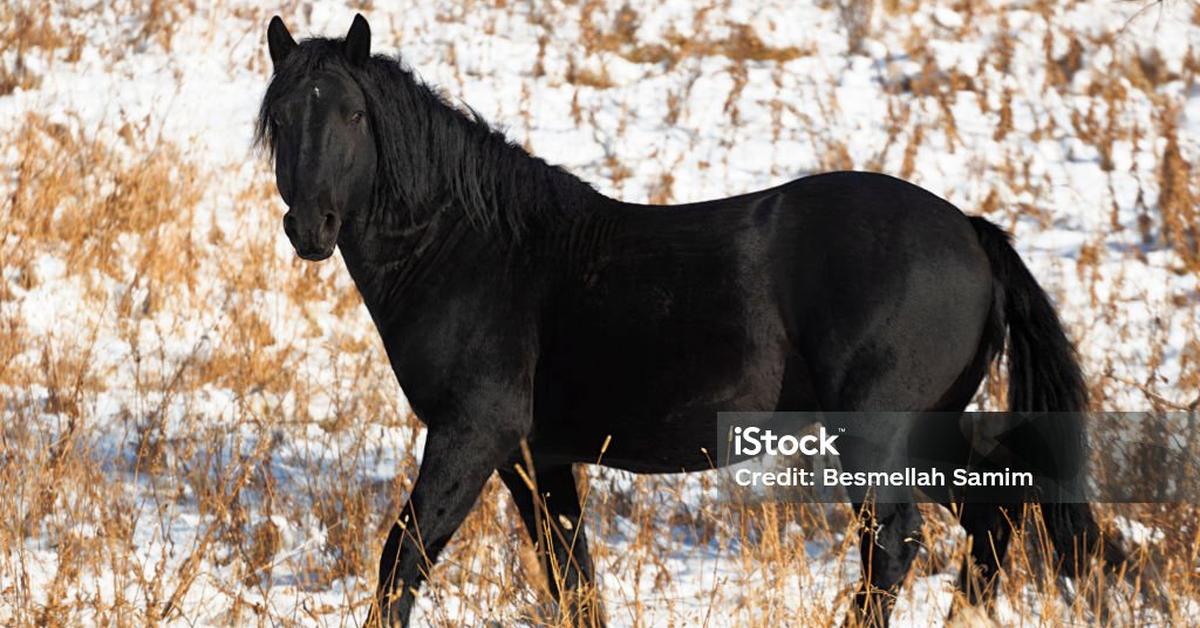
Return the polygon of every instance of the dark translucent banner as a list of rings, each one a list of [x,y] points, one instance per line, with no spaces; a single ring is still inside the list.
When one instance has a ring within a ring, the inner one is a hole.
[[[978,503],[1069,502],[1197,502],[1200,495],[1200,412],[1128,412],[1060,413],[977,412],[959,413],[915,412],[721,413],[718,422],[723,496],[738,501],[860,502],[871,496],[876,502],[973,502]]]

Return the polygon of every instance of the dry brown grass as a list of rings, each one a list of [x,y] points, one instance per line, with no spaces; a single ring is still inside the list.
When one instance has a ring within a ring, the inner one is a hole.
[[[586,0],[580,9],[582,56],[590,57],[602,52],[612,52],[633,63],[646,64],[662,64],[668,71],[687,59],[719,55],[727,58],[736,65],[751,61],[785,62],[813,52],[793,46],[775,47],[765,44],[751,25],[736,23],[724,23],[728,35],[716,37],[687,37],[674,31],[667,33],[661,42],[642,44],[636,35],[640,20],[638,12],[629,4],[622,5],[609,25],[602,25],[596,14],[602,3],[598,0]],[[567,80],[574,84],[601,88],[613,86],[602,70],[599,75],[589,70],[575,70],[573,57]],[[694,31],[702,33],[707,27],[707,8],[697,11],[693,26]]]
[[[274,188],[264,167],[246,181],[155,135],[153,121],[112,120],[101,128],[87,128],[67,115],[29,115],[2,140],[18,158],[6,161],[0,253],[0,387],[5,394],[0,446],[0,621],[16,625],[261,624],[355,623],[369,603],[376,552],[416,470],[417,421],[407,412],[368,320],[339,264],[307,265],[280,249]],[[921,71],[889,80],[888,142],[866,157],[782,98],[769,103],[776,141],[792,132],[809,143],[822,168],[870,166],[920,178],[923,155],[956,149],[971,157],[969,136],[954,113],[955,98],[965,92],[997,121],[986,135],[999,143],[1069,134],[1094,149],[1110,178],[1120,170],[1119,145],[1155,146],[1156,180],[1141,181],[1142,220],[1094,234],[1062,281],[1079,281],[1087,298],[1064,308],[1082,344],[1153,346],[1132,380],[1121,354],[1087,355],[1090,389],[1100,408],[1129,402],[1130,392],[1143,408],[1196,410],[1200,388],[1200,311],[1194,295],[1178,290],[1152,298],[1123,270],[1145,263],[1143,252],[1106,247],[1107,236],[1132,227],[1176,252],[1180,274],[1200,272],[1196,233],[1200,170],[1184,150],[1172,101],[1154,95],[1166,81],[1196,82],[1197,52],[1174,78],[1145,56],[1127,54],[1122,41],[1093,41],[1054,23],[1052,2],[1036,5],[1050,23],[1043,52],[1046,94],[1074,94],[1074,81],[1092,51],[1110,45],[1119,61],[1091,75],[1086,105],[1067,121],[1035,115],[1031,128],[1016,122],[1030,104],[1010,86],[940,68],[915,29],[906,51]],[[590,533],[609,617],[620,624],[647,625],[668,615],[678,624],[724,619],[748,625],[835,625],[848,604],[857,548],[849,507],[790,504],[743,507],[692,498],[692,479],[594,474],[585,479]],[[448,627],[494,617],[505,623],[562,624],[539,585],[538,567],[502,486],[492,481],[422,594],[427,622]],[[752,25],[724,22],[717,3],[695,13],[696,30],[720,36],[639,41],[635,4],[602,19],[597,1],[557,8],[578,14],[583,39],[563,78],[570,85],[603,89],[614,85],[599,59],[605,55],[686,74],[697,59],[723,57],[734,87],[723,97],[728,126],[744,124],[751,68],[772,67],[777,77],[816,48],[768,45]],[[1008,614],[1137,625],[1126,589],[1112,591],[1113,607],[1103,616],[1087,592],[1109,586],[1091,573],[1073,603],[1063,603],[1053,572],[1042,567],[1047,538],[1036,514],[1023,519],[1001,586]],[[1200,514],[1194,504],[1104,506],[1100,513],[1110,529],[1117,515],[1159,532],[1138,557],[1155,567],[1175,602],[1167,617],[1183,624],[1196,615],[1179,601],[1200,599]],[[1029,218],[1051,227],[1056,218],[1048,180],[1009,147],[999,160],[981,165],[976,210],[1008,226]],[[18,61],[0,67],[0,95],[40,85],[21,60],[24,55],[66,49],[65,63],[78,57],[88,35],[63,29],[42,12],[0,6],[0,40]],[[951,513],[928,507],[925,546],[914,572],[952,578],[968,548]],[[889,18],[917,10],[913,2],[839,2],[852,46],[869,36],[870,16]],[[157,1],[142,3],[144,28],[133,34],[170,50],[175,23],[196,9]],[[683,154],[663,154],[645,193],[654,202],[674,201]],[[70,291],[74,306],[48,325],[26,301],[45,284]],[[1172,335],[1169,320],[1144,327],[1126,322],[1127,312],[1146,303],[1184,317],[1184,333]],[[610,149],[598,169],[618,191],[638,180],[635,165]],[[667,125],[684,125],[694,77],[667,95]],[[678,558],[711,552],[727,562],[710,574],[678,574]],[[965,1],[962,37],[986,19],[1008,20],[1004,10]],[[985,52],[980,65],[1009,73],[1013,43],[1004,36]],[[228,188],[234,223],[221,224],[205,196],[218,181]],[[832,84],[814,86],[822,117],[836,120],[841,108]],[[1146,96],[1159,99],[1155,124],[1146,127],[1125,114]],[[1003,374],[997,372],[979,396],[985,408],[1003,407]],[[576,94],[571,111],[576,125],[598,127],[595,109]],[[930,604],[930,592],[906,587],[901,605]],[[1178,353],[1178,371],[1165,371],[1166,350]],[[687,585],[703,590],[703,600],[683,600]],[[461,10],[509,10],[502,1]],[[553,37],[548,31],[539,43],[540,59]],[[710,617],[684,615],[698,606]]]

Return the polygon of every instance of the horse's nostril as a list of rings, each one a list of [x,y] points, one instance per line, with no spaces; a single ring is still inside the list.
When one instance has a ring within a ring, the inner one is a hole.
[[[283,225],[285,233],[289,238],[294,238],[296,234],[296,218],[289,212],[283,217]]]
[[[324,216],[322,228],[326,231],[332,231],[336,226],[337,218],[335,214],[331,212],[327,212]]]

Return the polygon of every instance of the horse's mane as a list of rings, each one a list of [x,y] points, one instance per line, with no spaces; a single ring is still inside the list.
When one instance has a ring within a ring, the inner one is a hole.
[[[390,213],[403,208],[414,214],[447,205],[460,205],[471,222],[481,228],[498,228],[516,240],[539,218],[555,215],[579,203],[592,189],[576,176],[531,155],[484,121],[474,110],[464,114],[447,103],[445,99],[415,76],[400,60],[381,55],[372,56],[362,67],[354,67],[344,61],[341,39],[311,38],[292,51],[271,80],[259,110],[253,139],[274,158],[276,143],[268,113],[272,102],[313,71],[336,63],[349,74],[363,92],[367,103],[367,113],[378,152],[378,174],[372,210]]]

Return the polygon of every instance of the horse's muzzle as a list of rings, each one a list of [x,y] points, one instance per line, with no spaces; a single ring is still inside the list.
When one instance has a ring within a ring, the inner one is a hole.
[[[321,261],[331,256],[333,251],[332,247],[324,250],[308,251],[302,251],[297,248],[297,255],[301,258],[310,261]]]
[[[311,261],[320,261],[326,259],[332,255],[340,228],[341,220],[334,212],[328,211],[320,213],[310,211],[299,213],[294,209],[288,211],[283,220],[284,230],[300,258]]]

